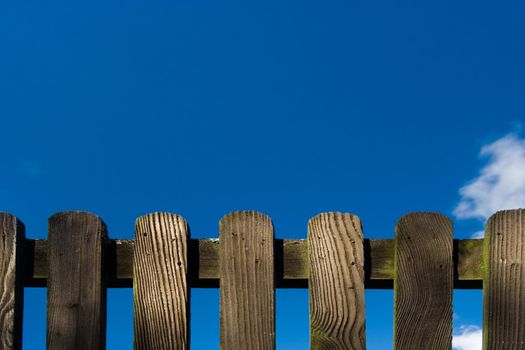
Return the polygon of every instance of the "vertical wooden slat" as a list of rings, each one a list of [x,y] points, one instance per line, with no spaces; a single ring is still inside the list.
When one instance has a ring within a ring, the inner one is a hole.
[[[134,349],[168,349],[176,350],[189,348],[189,304],[190,294],[187,282],[188,276],[187,254],[188,250],[189,232],[186,221],[181,216],[167,213],[154,213],[137,218],[135,230],[134,267]]]
[[[413,213],[402,217],[398,222],[396,228],[396,247],[394,293],[394,348],[398,350],[444,349],[450,350],[452,338],[452,303],[453,281],[453,230],[451,221],[446,217],[437,213]]]
[[[241,211],[226,215],[220,222],[220,328],[220,342],[222,350],[233,350],[244,349],[259,350],[275,349],[275,292],[274,269],[274,232],[271,220],[268,216],[252,211]]]
[[[15,217],[6,213],[0,213],[0,350],[9,350],[21,348],[23,290],[22,281],[23,266],[21,264],[23,261],[22,256],[23,252],[24,230],[23,224]]]
[[[49,218],[48,256],[47,331],[47,349],[105,349],[106,303],[106,294],[105,281],[103,275],[103,251],[104,241],[107,237],[106,227],[98,216],[85,212],[74,211],[58,213]]]
[[[484,253],[485,276],[483,285],[484,299],[484,308],[483,349],[525,349],[525,222],[525,209],[496,212],[488,221],[486,227]]]
[[[364,257],[363,236],[361,223],[358,217],[350,214],[336,213],[322,213],[310,220],[308,226],[308,236],[310,263],[309,292],[311,349],[365,349],[365,314]]]

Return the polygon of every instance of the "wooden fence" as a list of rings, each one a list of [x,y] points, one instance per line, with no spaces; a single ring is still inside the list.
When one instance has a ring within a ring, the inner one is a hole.
[[[154,213],[136,219],[135,240],[113,240],[108,238],[106,226],[96,215],[84,212],[60,212],[49,219],[48,240],[25,240],[24,227],[18,219],[9,214],[0,214],[0,349],[20,348],[23,287],[47,286],[47,349],[100,349],[105,347],[106,287],[134,288],[134,345],[136,349],[189,349],[189,300],[191,287],[220,288],[220,349],[275,349],[275,288],[309,288],[311,347],[315,349],[365,349],[365,289],[394,289],[394,347],[399,350],[450,349],[452,336],[452,289],[483,289],[483,341],[485,349],[525,349],[525,209],[498,212],[488,220],[484,239],[454,240],[451,220],[438,213],[415,213],[404,216],[397,223],[394,239],[364,239],[360,219],[352,214],[324,213],[309,220],[307,240],[274,240],[274,231],[270,217],[254,211],[242,211],[228,214],[220,221],[219,239],[191,239],[187,223],[181,216],[165,213]]]

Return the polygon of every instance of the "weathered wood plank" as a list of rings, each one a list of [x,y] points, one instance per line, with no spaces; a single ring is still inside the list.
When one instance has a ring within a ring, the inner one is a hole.
[[[483,349],[525,349],[525,253],[525,209],[502,211],[498,212],[489,219],[486,226],[485,241],[485,260],[486,272],[484,284]]]
[[[134,272],[134,349],[180,350],[189,348],[189,287],[187,282],[188,268],[187,260],[189,232],[186,221],[180,216],[167,213],[154,213],[137,218],[135,229]]]
[[[107,236],[105,224],[95,215],[84,212],[73,211],[55,214],[49,220],[48,260],[47,325],[47,349],[105,349],[106,303],[106,290],[103,275],[103,242]]]
[[[278,246],[282,246],[283,255],[280,261],[283,267],[282,269],[283,273],[282,278],[284,280],[292,280],[308,278],[309,273],[308,252],[308,243],[304,240],[278,240]]]
[[[399,350],[442,349],[450,350],[452,343],[452,302],[453,280],[453,237],[452,224],[449,219],[439,213],[414,213],[403,216],[396,225],[396,252],[394,290],[394,348]]]
[[[213,287],[219,287],[219,239],[200,239],[197,243],[192,245],[196,248],[193,251],[196,264],[197,263],[194,276],[194,280],[212,280],[217,282]]]
[[[464,289],[482,289],[482,285],[484,273],[483,254],[483,239],[468,239],[466,240],[454,240],[455,280],[455,288],[460,287]]]
[[[22,319],[23,287],[20,272],[23,271],[23,258],[24,226],[17,218],[7,213],[0,212],[0,350],[21,349],[22,331]]]
[[[364,257],[363,236],[360,219],[350,214],[336,213],[322,213],[310,220],[308,226],[308,239],[310,250],[309,258],[310,264],[309,293],[311,349],[351,349],[356,350],[365,348],[365,312]]]
[[[371,278],[377,280],[392,280],[394,275],[394,256],[395,242],[394,240],[378,239],[371,239],[369,240],[365,240],[365,244],[369,246],[370,255],[364,257],[369,259],[370,262],[369,266]]]
[[[306,240],[286,240],[275,239],[275,248],[277,252],[282,251],[281,257],[277,254],[275,258],[278,288],[308,288],[308,273],[307,244]],[[394,272],[394,240],[384,239],[365,239],[365,285],[367,289],[392,289]],[[466,240],[454,240],[454,269],[455,273],[454,284],[454,289],[482,289],[483,273],[483,239],[468,239]],[[219,239],[190,239],[190,283],[192,287],[219,288]],[[116,239],[108,241],[106,249],[109,273],[108,287],[132,287],[133,271],[133,254],[134,244],[133,240]],[[28,287],[41,287],[46,285],[47,271],[47,240],[25,240],[25,255],[30,263],[26,264],[25,280],[24,285]]]
[[[219,236],[220,242],[220,312],[220,344],[222,350],[253,349],[275,349],[275,300],[274,255],[274,232],[271,220],[268,216],[254,211],[242,211],[229,214],[223,217],[220,222]]]

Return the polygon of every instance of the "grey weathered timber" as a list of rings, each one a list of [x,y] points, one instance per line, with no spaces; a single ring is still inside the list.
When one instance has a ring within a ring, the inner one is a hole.
[[[484,283],[483,342],[483,349],[525,349],[525,216],[525,209],[496,212],[488,221],[486,225],[484,254],[486,271]]]
[[[322,213],[310,220],[308,226],[308,239],[310,250],[310,267],[309,290],[310,320],[311,349],[349,349],[356,350],[365,349],[365,312],[364,257],[363,236],[361,223],[358,217],[350,214],[336,213]]]
[[[106,291],[103,273],[103,243],[107,236],[105,224],[95,215],[85,212],[74,211],[55,214],[49,220],[48,256],[47,329],[47,349],[105,349],[106,303]]]
[[[396,228],[396,250],[394,292],[394,348],[398,350],[419,350],[423,349],[444,350],[450,350],[452,338],[453,249],[453,235],[452,224],[449,219],[438,213],[413,213],[402,217],[398,222]]]
[[[483,252],[484,240],[482,239],[466,239],[464,240],[454,240],[454,263],[455,275],[454,288],[457,289],[482,289],[484,274]]]
[[[23,224],[15,217],[7,213],[0,212],[0,350],[21,349],[22,319],[23,282],[22,277],[23,267],[21,264],[23,261],[22,256],[23,252],[24,230]]]
[[[188,270],[187,257],[189,233],[187,223],[181,216],[167,213],[155,213],[137,218],[135,229],[134,263],[133,267],[134,273],[133,283],[134,293],[134,349],[180,350],[189,348],[189,302],[190,294],[187,280]]]
[[[220,222],[219,270],[220,274],[220,344],[222,350],[236,350],[241,349],[260,350],[275,349],[275,299],[274,266],[274,232],[271,220],[268,216],[254,211],[239,211],[224,216]]]
[[[301,240],[275,239],[275,246],[276,254],[275,260],[276,268],[281,271],[280,276],[276,270],[277,287],[288,288],[308,288],[308,273],[307,240]],[[394,239],[364,239],[365,251],[365,288],[370,289],[392,289],[394,274]],[[483,239],[472,239],[460,240],[454,239],[454,268],[455,274],[454,289],[482,289],[483,271]],[[219,287],[219,243],[217,239],[190,239],[190,284],[194,287],[215,288]],[[106,253],[108,265],[108,287],[132,288],[133,270],[133,260],[134,240],[115,239],[109,240],[106,246]],[[25,243],[24,254],[27,258],[28,262],[25,272],[24,285],[28,287],[41,287],[46,285],[47,271],[47,240],[33,240],[27,239]]]

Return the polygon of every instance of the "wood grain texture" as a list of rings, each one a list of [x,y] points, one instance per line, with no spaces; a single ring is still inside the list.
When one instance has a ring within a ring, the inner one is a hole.
[[[307,242],[304,240],[278,240],[280,247],[281,245],[283,254],[279,261],[282,265],[282,280],[296,280],[308,278],[309,272],[308,255]]]
[[[362,227],[359,218],[350,214],[336,213],[322,213],[310,220],[308,226],[308,235],[310,264],[309,293],[311,349],[365,349],[365,318],[364,253]]]
[[[484,284],[484,310],[483,349],[525,349],[525,230],[525,209],[515,210],[502,211],[495,214],[489,219],[486,226],[485,241],[485,260],[486,272]]]
[[[452,224],[448,218],[438,213],[413,213],[402,217],[398,222],[396,228],[396,258],[394,288],[394,348],[400,350],[442,349],[450,350],[452,343],[452,302],[453,280],[453,239]]]
[[[187,258],[189,231],[186,222],[181,216],[167,213],[155,213],[137,218],[135,231],[134,272],[134,349],[169,349],[176,350],[189,348],[189,302],[190,294],[187,280],[188,270]]]
[[[274,265],[274,232],[271,220],[268,216],[254,211],[240,211],[226,215],[220,222],[220,316],[220,344],[222,350],[265,350],[275,349],[275,288]]]
[[[480,282],[475,285],[476,289],[481,289],[484,276],[483,247],[484,239],[468,239],[466,240],[454,240],[454,245],[456,249],[454,257],[457,262],[455,265],[456,272],[455,273],[459,282],[467,281],[472,282]],[[458,288],[457,284],[455,281],[455,288]]]
[[[370,253],[368,257],[365,252],[365,259],[367,259],[368,264],[364,265],[370,273],[369,278],[375,280],[393,280],[394,272],[394,258],[395,242],[394,240],[378,239],[365,240],[365,250],[369,247]]]
[[[9,214],[0,212],[0,350],[21,349],[22,321],[22,311],[23,289],[21,275],[23,270],[22,261],[24,234],[24,228],[21,222],[15,217]]]
[[[218,282],[219,276],[219,239],[200,239],[197,244],[198,248],[198,263],[197,261],[198,270],[195,277],[198,279],[214,280]],[[219,287],[219,282],[215,286],[215,287]]]
[[[47,331],[47,349],[105,349],[106,303],[106,295],[105,280],[103,274],[103,243],[107,236],[105,224],[95,215],[85,212],[74,211],[55,214],[49,220],[48,256]]]

